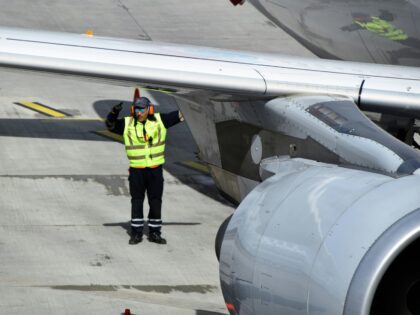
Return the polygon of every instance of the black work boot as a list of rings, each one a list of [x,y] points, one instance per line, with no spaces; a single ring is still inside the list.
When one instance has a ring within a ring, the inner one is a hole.
[[[134,245],[139,243],[142,242],[142,234],[137,232],[134,232],[133,234],[132,232],[129,242],[130,245]]]
[[[154,242],[158,244],[167,244],[166,239],[162,238],[160,234],[156,233],[152,233],[154,232],[150,233],[149,234],[148,239],[150,242]]]

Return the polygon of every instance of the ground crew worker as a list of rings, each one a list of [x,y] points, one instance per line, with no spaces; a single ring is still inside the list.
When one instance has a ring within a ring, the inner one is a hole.
[[[159,244],[166,244],[166,240],[161,236],[161,229],[162,223],[161,216],[161,212],[163,188],[163,181],[162,166],[165,161],[164,152],[167,129],[183,120],[181,112],[175,111],[168,113],[154,113],[154,107],[148,98],[144,97],[139,97],[134,100],[131,109],[131,115],[122,119],[118,119],[119,112],[122,110],[122,103],[117,104],[107,116],[106,125],[109,130],[118,134],[123,135],[125,147],[130,166],[129,171],[129,187],[131,198],[131,236],[128,244],[137,244],[142,241],[143,231],[145,222],[143,215],[143,204],[146,191],[149,203],[148,226],[149,229],[148,240]]]

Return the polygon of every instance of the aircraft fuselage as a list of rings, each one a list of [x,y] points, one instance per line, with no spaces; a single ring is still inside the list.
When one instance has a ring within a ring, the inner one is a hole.
[[[369,0],[365,1],[357,0],[309,0],[305,1],[285,0],[247,0],[272,21],[321,58],[400,65],[415,66],[420,66],[420,0],[409,1],[403,0]]]

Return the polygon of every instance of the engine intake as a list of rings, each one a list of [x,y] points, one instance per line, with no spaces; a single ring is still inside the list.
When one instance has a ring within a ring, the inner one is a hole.
[[[352,280],[347,298],[345,314],[368,314],[372,315],[403,314],[420,314],[420,258],[419,254],[420,248],[420,208],[399,220],[379,237],[362,260]]]

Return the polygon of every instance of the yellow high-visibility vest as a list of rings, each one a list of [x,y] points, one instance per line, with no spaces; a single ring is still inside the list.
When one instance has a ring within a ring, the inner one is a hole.
[[[129,159],[130,167],[139,168],[151,167],[161,165],[165,162],[164,154],[166,137],[167,131],[162,121],[159,113],[154,114],[156,119],[155,121],[147,119],[145,123],[139,122],[135,124],[136,120],[132,117],[125,117],[125,126],[123,135],[125,147],[128,159]]]

